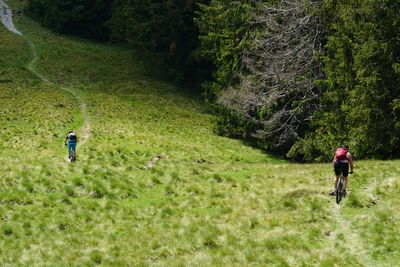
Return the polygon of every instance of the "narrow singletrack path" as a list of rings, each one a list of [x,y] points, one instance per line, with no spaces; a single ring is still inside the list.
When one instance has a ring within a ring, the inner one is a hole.
[[[32,51],[32,60],[28,65],[28,69],[34,74],[46,83],[53,85],[60,88],[65,91],[73,95],[78,100],[83,118],[83,122],[82,133],[80,137],[80,147],[90,138],[90,122],[86,103],[82,96],[75,90],[71,88],[60,85],[53,82],[48,79],[35,69],[34,66],[38,58],[37,54],[37,50],[33,42],[24,36],[24,37]]]
[[[359,230],[352,226],[353,221],[358,220],[357,215],[345,214],[344,210],[342,206],[351,192],[349,190],[346,198],[344,198],[340,204],[336,204],[335,200],[332,197],[332,202],[331,207],[333,219],[336,227],[337,228],[330,233],[331,244],[335,246],[336,242],[333,241],[340,239],[340,243],[346,250],[348,254],[356,258],[358,262],[353,263],[358,266],[375,266],[373,261],[371,257],[368,253],[364,245],[364,241],[360,238],[360,234]],[[336,246],[331,249],[336,250]],[[368,187],[369,191],[372,187]]]
[[[84,144],[89,140],[90,136],[90,122],[88,112],[87,104],[81,95],[75,90],[71,88],[63,86],[51,81],[38,71],[34,67],[38,59],[37,50],[35,44],[25,35],[21,32],[16,29],[13,23],[12,17],[13,17],[11,8],[3,1],[5,0],[0,0],[0,20],[5,27],[10,31],[23,37],[28,44],[31,50],[32,58],[27,67],[34,74],[38,77],[44,82],[57,87],[73,95],[78,100],[83,118],[83,122],[82,131],[80,137],[80,147]]]

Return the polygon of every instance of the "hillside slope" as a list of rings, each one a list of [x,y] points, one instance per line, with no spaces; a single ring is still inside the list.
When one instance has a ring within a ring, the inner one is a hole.
[[[351,192],[340,207],[327,194],[332,186],[332,170],[329,164],[311,165],[290,164],[247,146],[240,141],[216,136],[212,129],[213,117],[196,97],[189,96],[184,90],[149,76],[136,55],[126,48],[95,43],[51,33],[25,17],[19,17],[15,22],[17,29],[23,33],[23,39],[0,26],[0,121],[2,137],[0,141],[0,265],[94,265],[115,266],[150,265],[173,266],[178,265],[219,266],[267,265],[276,266],[328,266],[343,264],[350,266],[394,266],[400,259],[398,245],[400,238],[399,227],[398,195],[400,188],[398,161],[379,162],[371,161],[357,162],[356,174],[350,178]],[[78,146],[78,161],[72,164],[66,161],[67,152],[62,143],[68,129],[76,129],[78,136],[83,136],[88,121],[90,125],[87,142]],[[158,161],[152,169],[144,165],[163,152],[168,156]],[[19,10],[19,0],[8,4]]]

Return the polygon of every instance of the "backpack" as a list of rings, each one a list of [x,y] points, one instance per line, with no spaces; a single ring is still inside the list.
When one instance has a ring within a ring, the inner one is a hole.
[[[337,160],[347,160],[347,156],[348,150],[346,149],[347,148],[341,147],[336,150],[335,155]]]
[[[76,141],[77,140],[77,136],[74,134],[70,134],[69,136],[69,140],[72,141]]]

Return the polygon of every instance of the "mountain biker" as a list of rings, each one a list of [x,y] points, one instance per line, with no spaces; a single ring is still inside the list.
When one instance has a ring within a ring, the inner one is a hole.
[[[343,174],[343,194],[345,195],[346,193],[347,179],[349,172],[349,165],[350,167],[350,173],[353,173],[353,161],[352,156],[349,151],[348,145],[344,145],[336,150],[333,160],[334,171],[336,176],[335,177],[335,189],[336,189],[339,179],[340,172],[344,173]],[[330,193],[330,195],[335,195],[335,190]]]
[[[74,132],[73,130],[70,130],[68,135],[66,137],[64,141],[65,146],[69,145],[68,146],[68,150],[69,150],[73,149],[74,153],[76,151],[77,137]],[[68,145],[67,143],[68,141]]]

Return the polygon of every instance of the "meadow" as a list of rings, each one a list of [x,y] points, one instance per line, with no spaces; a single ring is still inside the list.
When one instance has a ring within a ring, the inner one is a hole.
[[[339,206],[327,195],[332,188],[333,173],[331,164],[298,164],[279,159],[263,151],[248,146],[242,141],[217,136],[213,130],[214,117],[198,95],[191,95],[184,89],[154,77],[139,56],[126,47],[93,42],[52,33],[25,17],[16,17],[15,25],[24,35],[24,39],[0,27],[0,162],[0,265],[7,266],[313,266],[396,266],[400,260],[399,201],[400,186],[398,161],[356,161],[355,175],[350,176],[349,194]],[[78,136],[82,135],[85,116],[90,124],[90,138],[78,148],[78,162],[69,163],[63,141],[68,129],[75,128]],[[84,115],[76,97],[62,88],[72,88],[88,106]],[[155,163],[152,169],[144,165],[163,152],[166,156]],[[20,1],[11,1],[10,6],[19,10]],[[33,63],[33,49],[38,57]],[[49,81],[44,81],[36,72]]]

